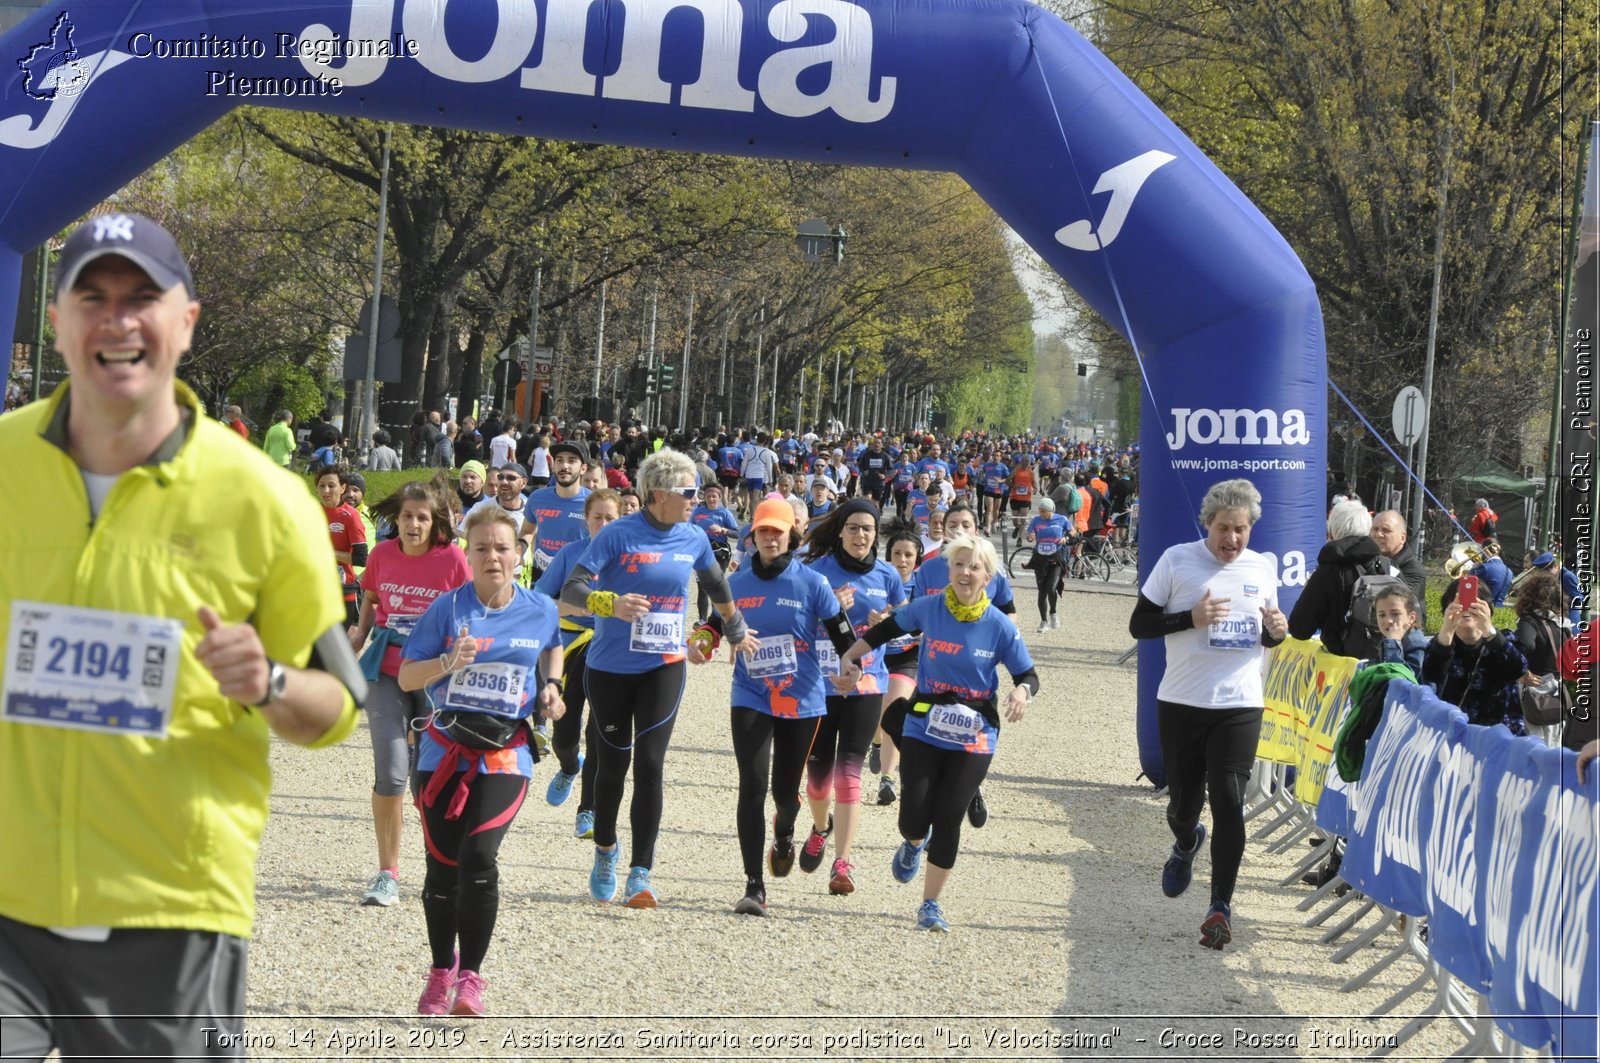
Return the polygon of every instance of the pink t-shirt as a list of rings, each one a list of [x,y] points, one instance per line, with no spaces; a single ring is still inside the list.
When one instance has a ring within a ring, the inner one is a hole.
[[[405,555],[399,540],[384,540],[370,552],[363,580],[364,590],[377,595],[375,624],[408,636],[415,623],[439,595],[469,582],[471,575],[465,555],[455,543],[434,547],[421,557]],[[402,660],[402,648],[391,644],[386,650],[381,670],[384,675],[397,676]]]

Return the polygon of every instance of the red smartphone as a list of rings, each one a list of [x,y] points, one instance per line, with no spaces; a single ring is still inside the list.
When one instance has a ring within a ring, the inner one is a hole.
[[[1460,578],[1456,599],[1464,611],[1471,608],[1477,601],[1479,597],[1479,577],[1472,575],[1465,575]]]

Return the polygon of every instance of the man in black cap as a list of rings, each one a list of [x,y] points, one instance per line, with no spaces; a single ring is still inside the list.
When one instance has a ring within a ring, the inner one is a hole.
[[[0,599],[0,822],[6,823],[0,886],[0,1038],[7,1056],[85,1058],[210,1056],[243,1035],[248,942],[254,920],[255,865],[268,809],[270,733],[307,747],[338,743],[354,728],[365,685],[345,637],[332,548],[318,506],[300,480],[205,414],[195,394],[175,378],[201,312],[188,266],[172,235],[148,217],[112,213],[89,220],[62,247],[49,314],[69,377],[49,398],[0,419],[0,493],[65,519],[5,522],[0,543],[9,570]],[[87,645],[81,663],[46,664],[51,643]],[[229,497],[228,520],[216,521],[215,498]]]
[[[588,534],[584,517],[585,501],[591,492],[579,482],[589,457],[586,444],[575,439],[551,443],[549,461],[553,482],[529,495],[524,508],[523,541],[532,545],[532,576],[535,581],[548,567],[561,548]]]

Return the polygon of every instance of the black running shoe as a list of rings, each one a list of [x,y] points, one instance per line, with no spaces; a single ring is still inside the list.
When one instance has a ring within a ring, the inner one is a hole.
[[[802,851],[799,856],[799,866],[804,873],[811,873],[817,870],[823,859],[826,848],[827,840],[833,829],[833,817],[830,812],[827,829],[820,831],[813,827]]]
[[[974,795],[967,809],[967,818],[972,828],[982,828],[989,820],[989,809],[980,789]]]

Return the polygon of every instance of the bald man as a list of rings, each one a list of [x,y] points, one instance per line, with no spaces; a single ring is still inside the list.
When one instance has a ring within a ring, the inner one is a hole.
[[[1401,514],[1394,510],[1385,510],[1374,516],[1370,535],[1377,543],[1381,552],[1399,572],[1420,605],[1426,602],[1426,575],[1422,560],[1416,556],[1409,544],[1406,522]]]

